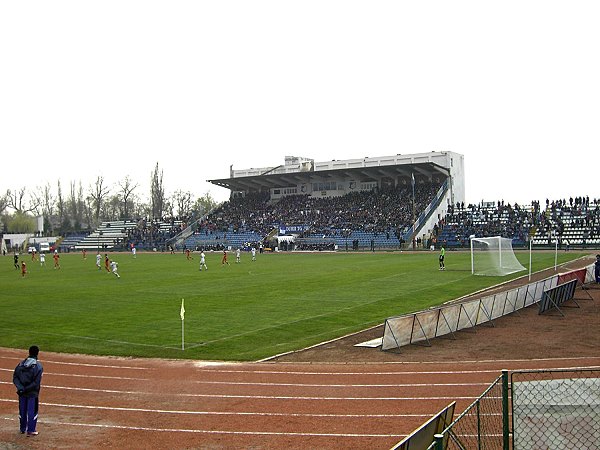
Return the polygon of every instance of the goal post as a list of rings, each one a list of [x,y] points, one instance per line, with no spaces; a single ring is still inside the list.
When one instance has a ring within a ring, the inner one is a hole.
[[[514,253],[512,245],[512,239],[498,236],[493,237],[479,238],[471,237],[470,243],[471,247],[471,269],[473,275],[496,276],[502,276],[521,271],[526,269],[519,262]]]

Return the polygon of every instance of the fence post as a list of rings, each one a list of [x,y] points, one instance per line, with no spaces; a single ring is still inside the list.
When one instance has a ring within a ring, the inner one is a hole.
[[[508,370],[504,369],[502,371],[502,409],[503,431],[503,450],[509,450],[509,441],[510,443],[509,434],[509,400],[508,391],[509,387],[508,378]]]
[[[434,437],[435,446],[435,450],[444,450],[444,435],[442,434],[435,434]]]

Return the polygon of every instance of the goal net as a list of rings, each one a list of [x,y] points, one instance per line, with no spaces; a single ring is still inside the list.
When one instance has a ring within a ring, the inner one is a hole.
[[[519,263],[514,253],[512,245],[512,239],[495,236],[497,237],[477,238],[471,238],[471,258],[472,274],[476,275],[497,276],[502,276],[521,271],[526,269]]]

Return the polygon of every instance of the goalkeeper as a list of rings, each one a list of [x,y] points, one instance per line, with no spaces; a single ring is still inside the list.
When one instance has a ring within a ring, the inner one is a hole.
[[[444,263],[445,257],[445,249],[443,245],[442,245],[440,250],[439,259],[439,270],[441,271],[445,270],[445,261]]]

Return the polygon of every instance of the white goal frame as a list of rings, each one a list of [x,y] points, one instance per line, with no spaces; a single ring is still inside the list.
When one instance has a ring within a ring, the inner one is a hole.
[[[526,269],[519,262],[514,255],[511,238],[506,238],[499,236],[477,238],[473,236],[470,239],[471,263],[471,271],[472,275],[476,275],[475,270],[474,241],[476,241],[488,243],[497,241],[497,250],[498,256],[497,267],[502,273],[496,275],[502,276],[521,271]],[[506,252],[505,257],[508,256],[509,261],[505,261],[503,264],[503,252]],[[486,275],[497,276],[490,274],[485,274],[481,273],[480,275]],[[510,266],[505,265],[504,263],[510,263]]]

